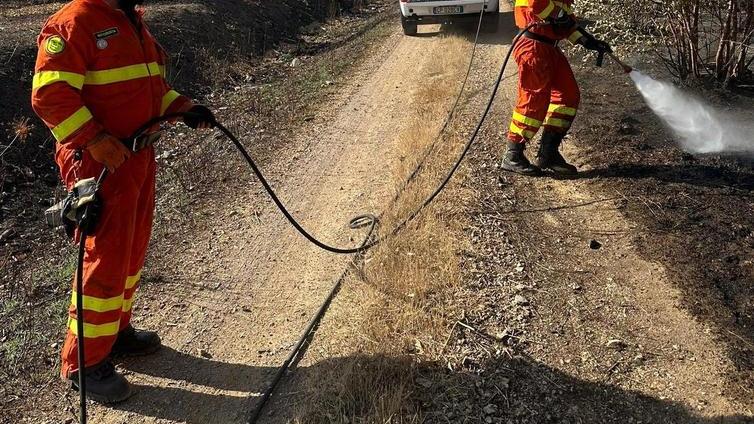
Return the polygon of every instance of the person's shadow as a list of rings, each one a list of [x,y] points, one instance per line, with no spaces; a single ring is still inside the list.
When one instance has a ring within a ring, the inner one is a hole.
[[[754,191],[754,162],[748,166],[752,170],[747,172],[745,164],[737,169],[693,163],[666,165],[648,165],[628,163],[615,163],[605,167],[583,171],[578,174],[578,179],[616,178],[627,179],[654,179],[661,182],[672,183],[683,183],[701,187],[716,188],[726,188],[742,192],[749,192]]]
[[[454,405],[494,403],[498,405],[497,417],[531,423],[626,423],[741,424],[754,422],[751,416],[740,415],[703,418],[683,404],[621,389],[610,384],[585,381],[525,357],[491,360],[483,364],[482,387],[479,375],[473,372],[451,372],[441,363],[431,363],[418,366],[410,357],[396,358],[381,356],[355,355],[347,357],[328,359],[311,366],[298,368],[282,381],[273,397],[275,401],[264,411],[261,421],[333,422],[327,411],[320,408],[301,408],[297,402],[310,400],[313,393],[335,403],[346,397],[353,399],[356,389],[375,387],[375,381],[389,389],[391,377],[412,383],[408,403],[430,407],[422,422],[484,422],[485,417],[480,408],[454,416],[450,411]],[[154,356],[131,360],[124,364],[124,368],[166,381],[163,387],[152,387],[135,382],[137,393],[131,399],[113,407],[137,415],[193,424],[247,422],[260,396],[247,393],[263,393],[278,368],[274,366],[257,366],[225,362],[193,356],[166,347]],[[486,388],[502,390],[502,396],[487,401],[479,396]]]

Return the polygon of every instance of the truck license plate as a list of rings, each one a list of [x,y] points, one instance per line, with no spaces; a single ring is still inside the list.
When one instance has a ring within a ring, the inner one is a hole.
[[[434,14],[438,15],[455,14],[459,14],[463,13],[463,7],[461,6],[437,6],[439,7],[434,7],[433,12]]]

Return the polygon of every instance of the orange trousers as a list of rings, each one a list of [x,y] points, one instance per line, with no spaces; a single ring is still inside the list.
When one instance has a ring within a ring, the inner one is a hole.
[[[564,133],[568,131],[576,115],[580,100],[579,88],[567,59],[559,47],[522,37],[516,46],[513,53],[519,69],[518,101],[514,111],[507,138],[514,142],[523,143],[530,141],[542,126],[548,132]]]
[[[153,148],[149,147],[136,153],[112,174],[107,176],[99,192],[102,203],[101,216],[95,232],[86,242],[83,270],[83,307],[85,355],[85,367],[94,365],[106,359],[119,332],[127,327],[130,321],[133,301],[139,282],[151,233],[155,201],[155,182],[156,166]],[[58,144],[56,156],[63,180],[69,189],[79,179],[99,176],[103,166],[92,159],[88,152]],[[72,300],[69,309],[68,332],[63,346],[61,376],[66,377],[78,370],[77,323],[74,280]]]

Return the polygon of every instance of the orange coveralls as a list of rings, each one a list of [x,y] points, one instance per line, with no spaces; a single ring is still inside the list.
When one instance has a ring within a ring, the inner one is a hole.
[[[552,44],[521,37],[513,52],[519,68],[519,80],[518,99],[508,134],[509,140],[520,143],[530,141],[542,125],[547,132],[566,133],[576,115],[580,100],[579,88],[567,59],[554,42],[567,38],[572,44],[584,35],[576,26],[564,33],[559,34],[550,26],[533,27],[530,32],[553,41]],[[552,1],[548,0],[516,0],[514,9],[516,25],[522,29],[535,22],[543,21],[549,16],[557,15],[561,9],[575,20],[572,8],[573,0]]]
[[[38,39],[39,48],[33,83],[32,104],[35,111],[51,130],[57,142],[55,158],[66,186],[69,190],[77,180],[98,176],[103,168],[86,150],[85,145],[104,131],[119,139],[126,139],[149,119],[168,113],[187,110],[193,102],[171,89],[165,78],[166,54],[151,34],[139,15],[135,26],[122,11],[113,8],[102,0],[75,0],[66,5],[46,22]],[[153,147],[148,147],[136,153],[112,174],[108,175],[99,193],[103,203],[98,228],[86,242],[83,291],[85,366],[92,366],[107,358],[118,333],[129,324],[135,292],[138,286],[151,232],[155,201],[155,161]],[[66,377],[79,368],[77,357],[77,318],[74,292],[69,310],[68,331],[62,351],[62,376]]]

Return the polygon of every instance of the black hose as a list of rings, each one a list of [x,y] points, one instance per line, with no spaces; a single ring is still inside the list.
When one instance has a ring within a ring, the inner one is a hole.
[[[85,369],[84,342],[84,326],[83,303],[83,269],[86,240],[88,236],[85,231],[81,231],[79,237],[80,237],[78,255],[78,260],[76,274],[76,306],[77,328],[78,367],[78,385],[80,405],[79,416],[79,424],[86,424],[87,420],[86,390]]]
[[[78,384],[80,406],[79,415],[79,424],[86,424],[87,420],[86,391],[86,383],[85,376],[86,372],[84,346],[85,341],[83,303],[83,268],[86,244],[86,241],[89,236],[86,230],[81,230],[79,234],[80,239],[78,253],[76,275],[76,291],[75,302],[76,300],[77,338]],[[97,181],[96,190],[98,190],[108,173],[106,168],[102,170]],[[84,214],[88,215],[88,205]]]

